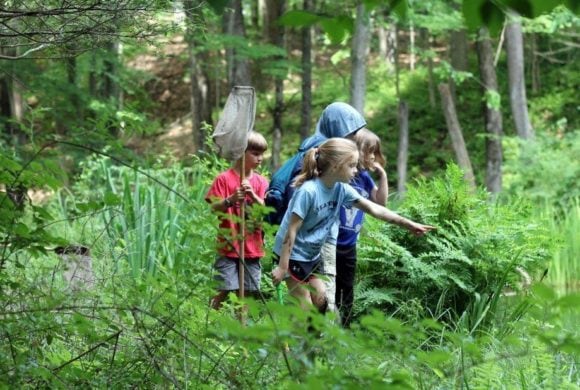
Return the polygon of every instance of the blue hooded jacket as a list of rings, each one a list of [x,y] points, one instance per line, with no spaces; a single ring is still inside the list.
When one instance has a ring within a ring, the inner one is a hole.
[[[316,126],[315,134],[304,140],[300,146],[297,153],[280,167],[274,174],[271,179],[265,201],[267,205],[276,209],[267,218],[268,222],[274,224],[279,224],[286,210],[294,190],[291,184],[295,176],[301,171],[304,154],[310,149],[318,146],[328,139],[335,137],[344,138],[366,126],[366,122],[360,113],[353,107],[346,103],[340,102],[334,102],[327,106],[323,111]]]

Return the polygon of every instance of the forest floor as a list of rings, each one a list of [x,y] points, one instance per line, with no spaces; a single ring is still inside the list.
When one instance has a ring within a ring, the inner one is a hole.
[[[179,159],[187,157],[195,151],[193,140],[191,120],[189,115],[190,107],[191,84],[188,76],[188,63],[187,46],[182,37],[177,36],[143,54],[136,56],[128,65],[137,71],[142,71],[150,76],[144,83],[144,89],[154,103],[149,112],[160,124],[158,131],[151,135],[140,135],[132,136],[125,145],[139,154],[154,154],[167,153]]]

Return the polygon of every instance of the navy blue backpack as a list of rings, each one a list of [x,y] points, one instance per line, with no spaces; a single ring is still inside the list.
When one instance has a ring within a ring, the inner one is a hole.
[[[305,152],[300,150],[291,158],[284,163],[273,175],[269,185],[265,200],[266,205],[275,209],[266,217],[266,221],[271,224],[279,225],[283,218],[295,188],[290,185],[301,170],[302,166],[302,162]]]

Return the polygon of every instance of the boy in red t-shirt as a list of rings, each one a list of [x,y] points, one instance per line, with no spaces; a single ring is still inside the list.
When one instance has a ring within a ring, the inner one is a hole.
[[[253,171],[262,163],[263,155],[267,148],[267,142],[261,134],[253,131],[248,136],[248,142],[245,154],[245,166],[244,179],[240,186],[240,180],[242,165],[242,159],[237,160],[231,168],[219,174],[212,184],[205,198],[211,205],[213,211],[225,214],[220,220],[220,233],[218,237],[218,252],[214,267],[216,271],[215,279],[220,283],[219,291],[211,300],[211,306],[215,309],[219,309],[229,293],[239,290],[240,249],[239,244],[240,235],[239,230],[240,204],[245,201],[246,209],[256,203],[264,205],[264,199],[268,184],[267,179]],[[260,260],[264,255],[262,230],[257,223],[246,223],[246,233],[244,243],[245,266],[244,271],[244,289],[254,296],[259,291],[261,275],[261,267]]]

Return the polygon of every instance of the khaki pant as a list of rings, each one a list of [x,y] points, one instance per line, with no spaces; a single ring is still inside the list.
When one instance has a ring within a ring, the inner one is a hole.
[[[322,274],[325,276],[324,279],[326,290],[326,296],[328,304],[328,311],[335,313],[337,313],[335,298],[336,286],[336,246],[333,244],[325,243],[322,247],[321,251],[322,269]]]

